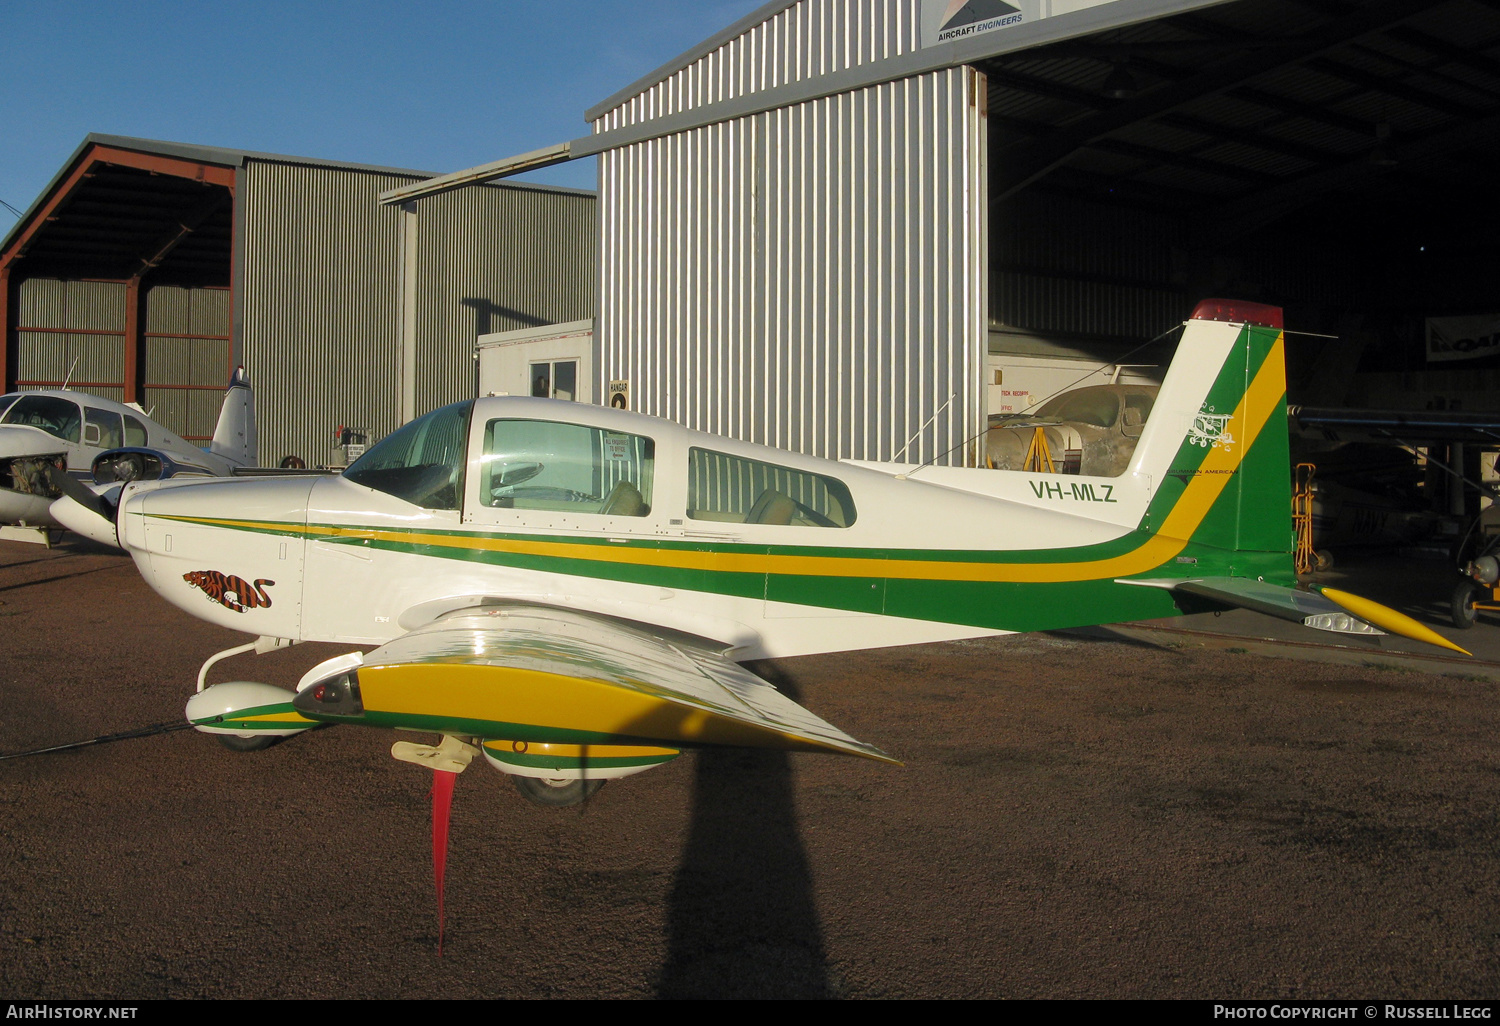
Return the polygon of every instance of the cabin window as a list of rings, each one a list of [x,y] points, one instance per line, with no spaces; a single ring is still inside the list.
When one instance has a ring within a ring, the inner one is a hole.
[[[1066,393],[1044,404],[1031,417],[1038,420],[1044,419],[1068,422],[1078,422],[1102,428],[1113,428],[1119,416],[1120,399],[1113,391],[1105,389],[1085,388]]]
[[[344,472],[345,478],[427,509],[458,510],[461,493],[465,460],[465,441],[472,404],[471,400],[438,409],[404,426],[374,446]]]
[[[485,425],[481,477],[481,503],[492,508],[526,509],[622,516],[647,516],[651,509],[654,468],[654,441],[647,437],[570,423],[496,418]]]
[[[75,403],[51,396],[23,395],[16,400],[5,414],[3,423],[35,427],[68,442],[76,444],[80,436],[81,419],[79,407]]]
[[[3,415],[5,411],[18,397],[13,394],[11,395],[0,396],[0,419],[3,419]]]
[[[835,478],[694,447],[689,453],[688,514],[691,519],[732,523],[843,528],[854,524],[855,510],[848,488]]]
[[[124,415],[124,437],[126,446],[137,447],[144,447],[148,445],[148,435],[147,430],[143,424],[132,416]]]
[[[123,429],[121,414],[85,406],[85,418],[84,439],[86,444],[107,449],[119,448],[122,444]]]

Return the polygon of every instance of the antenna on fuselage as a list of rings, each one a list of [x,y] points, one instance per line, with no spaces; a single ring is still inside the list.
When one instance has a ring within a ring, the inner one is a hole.
[[[80,357],[75,357],[73,362],[62,386],[62,390],[67,390],[70,383]]]
[[[910,446],[942,413],[956,398],[956,392],[951,395],[949,400],[942,405],[907,441],[902,449],[898,451],[892,461],[896,463],[902,462],[900,458],[906,453]]]
[[[916,468],[901,475],[897,475],[897,479],[905,479],[933,464],[939,459],[983,437],[991,428],[987,424],[980,432],[966,439],[942,453],[938,453]],[[1150,340],[1136,347],[1121,357],[1117,362],[1126,360],[1185,326],[1188,322],[1184,321],[1169,328]],[[1071,389],[1099,372],[1110,364],[1102,364],[1101,366],[1042,400],[1030,404],[1027,409],[1031,409]]]

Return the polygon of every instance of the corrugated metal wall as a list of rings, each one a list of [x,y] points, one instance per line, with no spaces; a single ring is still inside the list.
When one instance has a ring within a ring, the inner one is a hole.
[[[913,51],[920,46],[920,0],[803,0],[747,31],[594,122],[596,131],[618,128],[799,81],[822,76]]]
[[[473,346],[478,335],[591,318],[594,314],[597,202],[594,196],[514,187],[468,188],[422,201],[419,205],[418,288],[417,409],[421,412],[477,394]]]
[[[410,182],[407,177],[250,160],[241,175],[245,212],[242,224],[243,295],[237,299],[244,363],[256,394],[260,463],[273,466],[285,455],[298,454],[311,466],[333,462],[333,432],[340,424],[366,428],[381,437],[395,428],[398,359],[397,314],[398,212],[378,205],[377,193]]]
[[[28,278],[18,284],[16,386],[21,389],[56,388],[71,376],[70,387],[118,401],[123,398],[123,354],[125,286],[121,283]]]
[[[272,465],[288,454],[299,454],[311,465],[334,462],[333,431],[340,425],[366,429],[376,441],[399,425],[399,209],[378,204],[378,193],[416,180],[408,176],[251,160],[244,171],[242,336],[245,362],[257,395],[261,463]],[[592,196],[489,186],[422,202],[418,270],[418,413],[474,395],[473,346],[477,332],[579,319],[593,315],[594,233]]]
[[[229,327],[229,289],[158,286],[148,289],[145,307],[145,383],[143,403],[155,420],[191,440],[207,443],[212,437],[232,367]]]
[[[967,441],[982,431],[986,236],[984,78],[970,68],[956,68],[814,101],[614,150],[601,156],[601,289],[598,326],[604,365],[598,381],[629,379],[632,407],[705,430],[827,457],[922,461],[964,462]],[[820,67],[815,54],[782,55],[776,46],[822,46],[824,34],[789,32],[788,38],[748,48],[774,79],[787,68]],[[890,31],[841,34],[895,47],[910,45],[917,27],[911,18]],[[785,15],[830,18],[845,6],[808,2]],[[911,9],[907,4],[850,5],[868,11]],[[673,80],[704,74],[712,54]],[[714,80],[745,81],[726,65]]]

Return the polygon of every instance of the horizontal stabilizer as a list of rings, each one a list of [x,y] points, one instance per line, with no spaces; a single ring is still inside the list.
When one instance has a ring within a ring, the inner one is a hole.
[[[1329,588],[1306,591],[1245,578],[1215,577],[1169,580],[1120,580],[1116,583],[1164,588],[1300,623],[1312,628],[1338,633],[1378,636],[1387,632],[1470,655],[1465,650],[1408,616],[1371,600]]]

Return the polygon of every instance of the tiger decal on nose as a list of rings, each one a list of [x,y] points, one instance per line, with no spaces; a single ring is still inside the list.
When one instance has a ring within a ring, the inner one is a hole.
[[[229,576],[217,570],[185,572],[183,579],[191,585],[200,589],[212,600],[236,612],[243,612],[249,609],[271,607],[272,601],[265,588],[275,586],[276,581],[268,579],[258,579],[252,584],[237,576]]]

